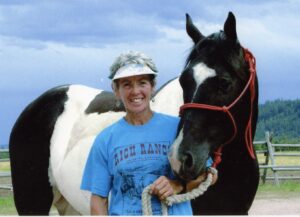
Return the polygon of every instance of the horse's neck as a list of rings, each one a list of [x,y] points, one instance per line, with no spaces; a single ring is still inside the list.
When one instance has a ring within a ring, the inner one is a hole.
[[[252,141],[251,141],[247,139],[250,132],[248,131],[247,130],[247,126],[249,119],[250,112],[244,113],[248,110],[244,107],[239,108],[238,110],[243,112],[239,112],[239,116],[244,118],[241,120],[236,120],[238,132],[235,139],[224,147],[224,153],[223,157],[225,157],[225,155],[229,155],[229,156],[227,160],[231,161],[235,161],[233,159],[241,158],[244,162],[245,160],[246,159],[250,159],[251,161],[249,149],[246,147],[249,146],[249,145],[253,147],[253,140],[255,135],[255,131],[257,119],[257,114],[258,110],[257,106],[257,98],[254,103],[252,108],[252,112],[251,129],[252,133],[251,135]],[[245,158],[245,156],[248,156],[249,158]],[[250,106],[245,106],[248,107]]]
[[[179,82],[179,78],[177,78],[168,83],[162,88],[158,91],[154,98],[154,100],[151,104],[151,108],[155,111],[168,114],[171,115],[178,116],[179,111],[179,107],[183,104],[183,92]]]

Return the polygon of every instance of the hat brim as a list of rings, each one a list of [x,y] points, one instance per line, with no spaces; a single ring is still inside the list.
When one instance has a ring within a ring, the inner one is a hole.
[[[157,73],[153,71],[147,66],[139,64],[132,64],[121,67],[118,71],[117,69],[117,71],[112,79],[113,80],[114,80],[126,77],[141,75],[147,74],[151,74],[155,76],[157,75]]]

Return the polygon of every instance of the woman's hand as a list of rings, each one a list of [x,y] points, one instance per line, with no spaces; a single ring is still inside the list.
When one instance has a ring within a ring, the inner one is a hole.
[[[158,196],[160,200],[164,200],[168,197],[178,193],[181,191],[182,191],[183,187],[180,183],[180,182],[176,180],[172,180],[164,176],[161,176],[153,183],[150,189],[150,193]]]
[[[180,181],[170,179],[164,176],[159,177],[152,185],[150,189],[150,194],[158,196],[160,200],[164,200],[168,197],[179,193],[186,187],[186,190],[189,191],[193,190],[193,189],[198,187],[202,182],[206,180],[207,176],[207,173],[205,173],[195,178],[197,179],[187,182],[187,183],[185,187],[184,187]],[[212,181],[211,185],[215,184],[217,180],[218,176],[217,174],[212,174]]]
[[[206,180],[207,176],[207,173],[205,173],[199,176],[194,180],[188,182],[186,187],[187,191],[189,191],[193,190],[193,189],[198,187],[202,182]],[[212,180],[211,185],[214,185],[216,182],[218,178],[218,175],[212,173]]]

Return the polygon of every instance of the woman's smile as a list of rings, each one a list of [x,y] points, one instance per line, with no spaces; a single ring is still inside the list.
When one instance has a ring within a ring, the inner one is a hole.
[[[134,98],[130,100],[132,102],[137,104],[141,103],[144,98]]]

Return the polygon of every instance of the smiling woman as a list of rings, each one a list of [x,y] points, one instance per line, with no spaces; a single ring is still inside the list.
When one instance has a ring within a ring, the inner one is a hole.
[[[117,98],[117,99],[121,100],[125,108],[127,113],[125,117],[128,122],[132,124],[143,124],[149,120],[152,116],[152,112],[150,106],[150,100],[154,92],[155,85],[156,83],[155,78],[157,74],[157,70],[155,65],[149,57],[142,53],[136,52],[128,52],[130,53],[121,54],[116,60],[111,67],[111,74],[109,77],[113,80],[112,87]]]
[[[142,210],[141,193],[146,186],[152,184],[150,193],[157,196],[154,199],[152,205],[154,213],[161,215],[161,209],[159,199],[163,200],[168,197],[185,189],[178,180],[173,177],[167,156],[168,151],[175,137],[179,118],[159,113],[153,112],[150,106],[151,97],[154,92],[155,80],[157,73],[156,67],[150,58],[139,52],[129,52],[119,56],[111,68],[111,73],[112,85],[116,98],[122,102],[126,112],[125,117],[105,129],[97,136],[91,150],[85,168],[81,188],[92,193],[91,200],[91,214],[130,215],[142,215]],[[192,214],[191,207],[189,202],[177,204],[169,208],[169,214],[176,215],[183,215]],[[110,205],[108,208],[108,194],[111,190],[111,198]],[[160,130],[163,126],[164,130]]]

